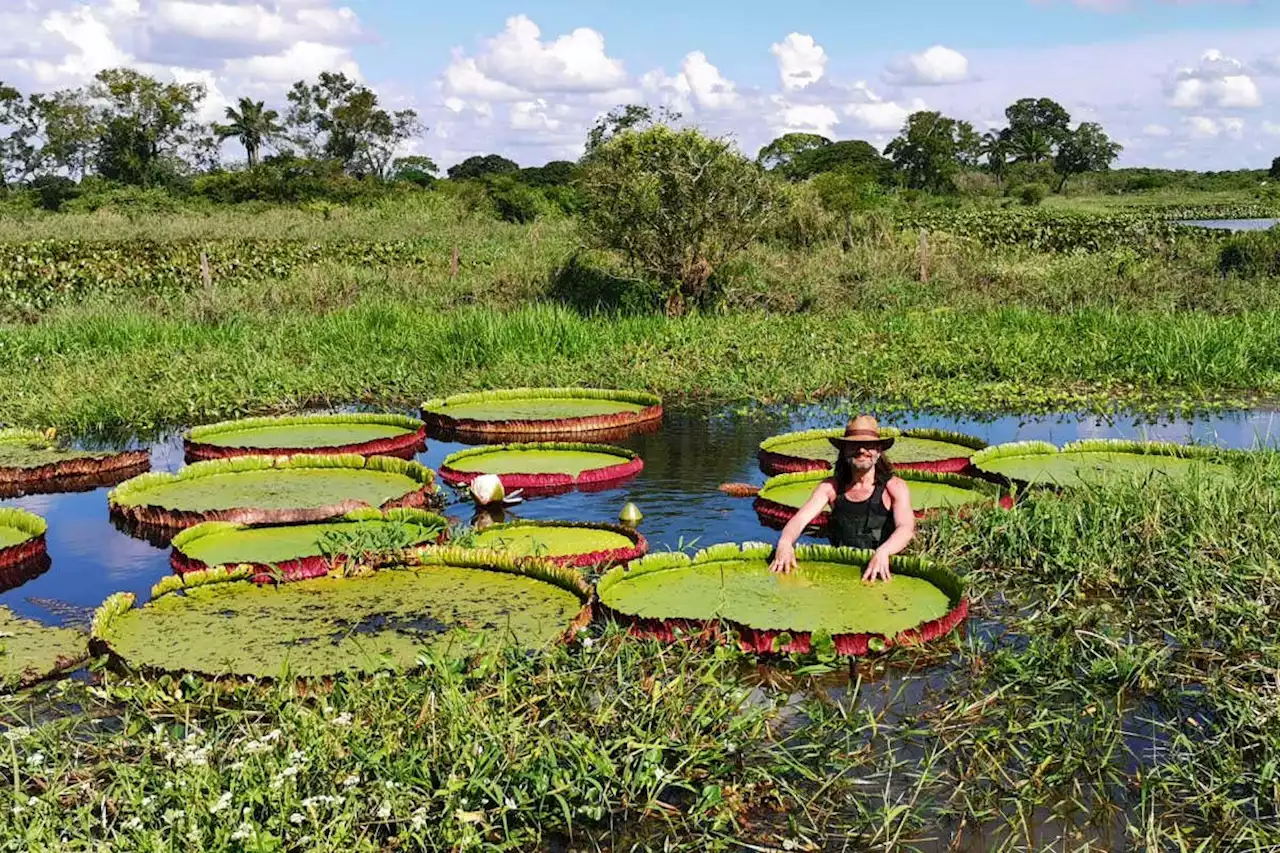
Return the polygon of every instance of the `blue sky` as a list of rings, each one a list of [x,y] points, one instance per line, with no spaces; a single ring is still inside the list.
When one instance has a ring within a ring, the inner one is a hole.
[[[391,105],[416,109],[429,130],[411,146],[446,166],[472,154],[499,152],[527,165],[580,154],[587,127],[612,106],[630,101],[669,105],[709,132],[731,135],[749,154],[782,132],[800,130],[885,145],[913,110],[934,109],[971,121],[982,131],[1000,126],[1004,107],[1017,98],[1048,96],[1060,100],[1077,120],[1097,121],[1126,147],[1121,164],[1213,169],[1267,166],[1280,148],[1280,0],[949,0],[759,2],[755,0],[652,0],[648,3],[493,0],[449,3],[393,0],[0,0],[0,79],[30,91],[80,85],[102,67],[124,65],[207,85],[206,118],[216,118],[237,96],[250,95],[278,106],[292,81],[336,69],[364,79]]]

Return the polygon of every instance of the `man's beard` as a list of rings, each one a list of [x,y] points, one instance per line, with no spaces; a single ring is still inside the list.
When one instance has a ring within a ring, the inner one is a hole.
[[[869,459],[865,460],[858,458],[852,460],[853,468],[859,472],[865,472],[874,467],[875,463],[874,461]]]

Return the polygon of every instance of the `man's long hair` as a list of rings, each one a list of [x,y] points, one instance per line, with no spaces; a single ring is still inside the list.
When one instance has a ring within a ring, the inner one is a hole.
[[[853,463],[853,457],[846,451],[842,450],[837,457],[834,468],[834,476],[837,495],[843,494],[850,488],[855,479],[855,471]],[[883,452],[882,452],[875,465],[874,482],[878,485],[887,484],[894,475],[892,466]]]

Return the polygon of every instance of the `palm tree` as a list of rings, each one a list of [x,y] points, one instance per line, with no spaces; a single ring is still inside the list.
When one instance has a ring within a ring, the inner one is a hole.
[[[1053,152],[1053,140],[1043,131],[1037,128],[1022,128],[1010,136],[1010,149],[1016,162],[1023,162],[1038,163],[1049,159]]]
[[[988,170],[995,178],[997,183],[1001,182],[1008,166],[1009,144],[1003,132],[993,131],[982,134],[979,150],[979,154],[986,157]]]
[[[216,124],[212,127],[220,142],[236,136],[247,152],[248,163],[251,168],[257,165],[260,147],[282,133],[284,129],[278,122],[279,116],[278,111],[265,109],[264,102],[242,97],[238,101],[239,110],[227,106],[225,114],[229,124]]]

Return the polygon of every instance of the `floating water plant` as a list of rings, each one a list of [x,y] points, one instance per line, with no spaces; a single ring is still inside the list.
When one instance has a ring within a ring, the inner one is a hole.
[[[998,501],[1006,508],[1012,506],[1012,499],[996,484],[983,480],[956,474],[947,474],[899,469],[895,473],[908,483],[912,506],[918,518],[933,512]],[[754,503],[754,507],[762,522],[768,526],[780,528],[786,524],[807,500],[819,483],[831,476],[830,470],[777,475],[767,480],[760,490]],[[828,523],[829,513],[823,512],[813,522],[813,527],[822,528]]]
[[[30,430],[2,429],[0,433],[0,489],[6,492],[54,490],[59,481],[106,477],[117,471],[137,472],[149,466],[150,460],[149,450],[114,452],[79,450],[59,446],[48,434]]]
[[[893,437],[895,442],[886,455],[895,467],[944,473],[959,473],[967,469],[974,451],[987,447],[986,443],[975,437],[949,431],[921,428],[900,431],[892,428],[881,428],[881,435],[886,438]],[[758,463],[765,473],[772,475],[832,468],[838,453],[829,440],[844,435],[843,427],[788,433],[768,438],[759,445]]]
[[[590,589],[577,572],[537,560],[519,560],[494,552],[434,549],[416,565],[381,569],[359,577],[325,577],[278,585],[252,584],[250,570],[219,569],[169,577],[156,586],[147,605],[135,608],[132,594],[116,594],[106,601],[94,617],[93,641],[132,667],[147,670],[191,671],[213,676],[314,676],[413,668],[423,648],[466,654],[476,633],[485,635],[484,642],[537,648],[569,636],[590,619]]]
[[[491,525],[476,535],[475,547],[497,551],[519,557],[529,556],[543,558],[560,565],[583,567],[626,563],[644,556],[649,548],[646,539],[633,529],[616,525],[593,523],[552,522],[522,520],[503,524]]]
[[[255,418],[221,422],[193,428],[184,435],[185,456],[188,462],[248,455],[337,454],[380,455],[410,458],[425,446],[425,424],[420,420],[396,414],[359,413],[355,414],[324,414]]]
[[[575,487],[589,491],[609,488],[643,470],[643,462],[633,451],[608,445],[565,443],[532,443],[486,446],[461,451],[444,458],[440,468],[440,477],[451,485],[466,486],[480,474],[497,474],[506,490],[521,489],[528,495],[551,494],[567,491]]]
[[[712,546],[691,557],[681,553],[654,554],[632,564],[629,569],[616,568],[605,574],[596,587],[601,613],[629,625],[633,633],[671,641],[681,634],[715,637],[723,624],[735,632],[741,648],[763,654],[778,651],[805,653],[829,643],[837,654],[860,655],[891,645],[927,642],[946,634],[967,617],[968,605],[962,582],[953,572],[920,557],[895,557],[890,560],[892,580],[866,583],[862,579],[871,552],[825,546],[797,547],[798,569],[787,575],[769,572],[770,546],[758,544]]]
[[[24,687],[76,667],[88,658],[87,639],[83,632],[72,629],[47,627],[35,621],[19,618],[5,607],[0,607],[0,680],[4,689],[10,690]]]
[[[1217,479],[1231,478],[1231,469],[1219,462],[1228,454],[1213,447],[1118,440],[1085,440],[1067,444],[1060,450],[1050,443],[1034,441],[1003,444],[980,451],[973,456],[973,463],[980,471],[1021,483],[1062,487],[1098,486],[1121,478],[1160,479],[1197,475]]]
[[[522,388],[466,393],[423,403],[422,417],[433,432],[497,440],[552,435],[588,435],[593,438],[615,438],[658,425],[664,415],[660,398],[643,392],[582,388]]]
[[[256,582],[291,581],[324,576],[337,566],[374,556],[397,552],[420,545],[439,542],[448,527],[444,517],[418,509],[393,509],[385,511],[369,508],[348,513],[333,521],[298,525],[254,526],[218,521],[202,523],[178,533],[172,540],[171,567],[180,575],[226,565],[250,565]]]
[[[244,524],[294,524],[329,520],[361,508],[423,507],[434,490],[432,471],[417,463],[386,457],[296,455],[292,457],[269,457],[253,456],[195,463],[176,473],[147,473],[121,484],[107,496],[112,514],[137,524],[166,527],[185,527],[205,521],[229,521]]]
[[[0,570],[8,569],[30,562],[45,554],[47,525],[44,519],[34,514],[18,508],[0,508]]]

